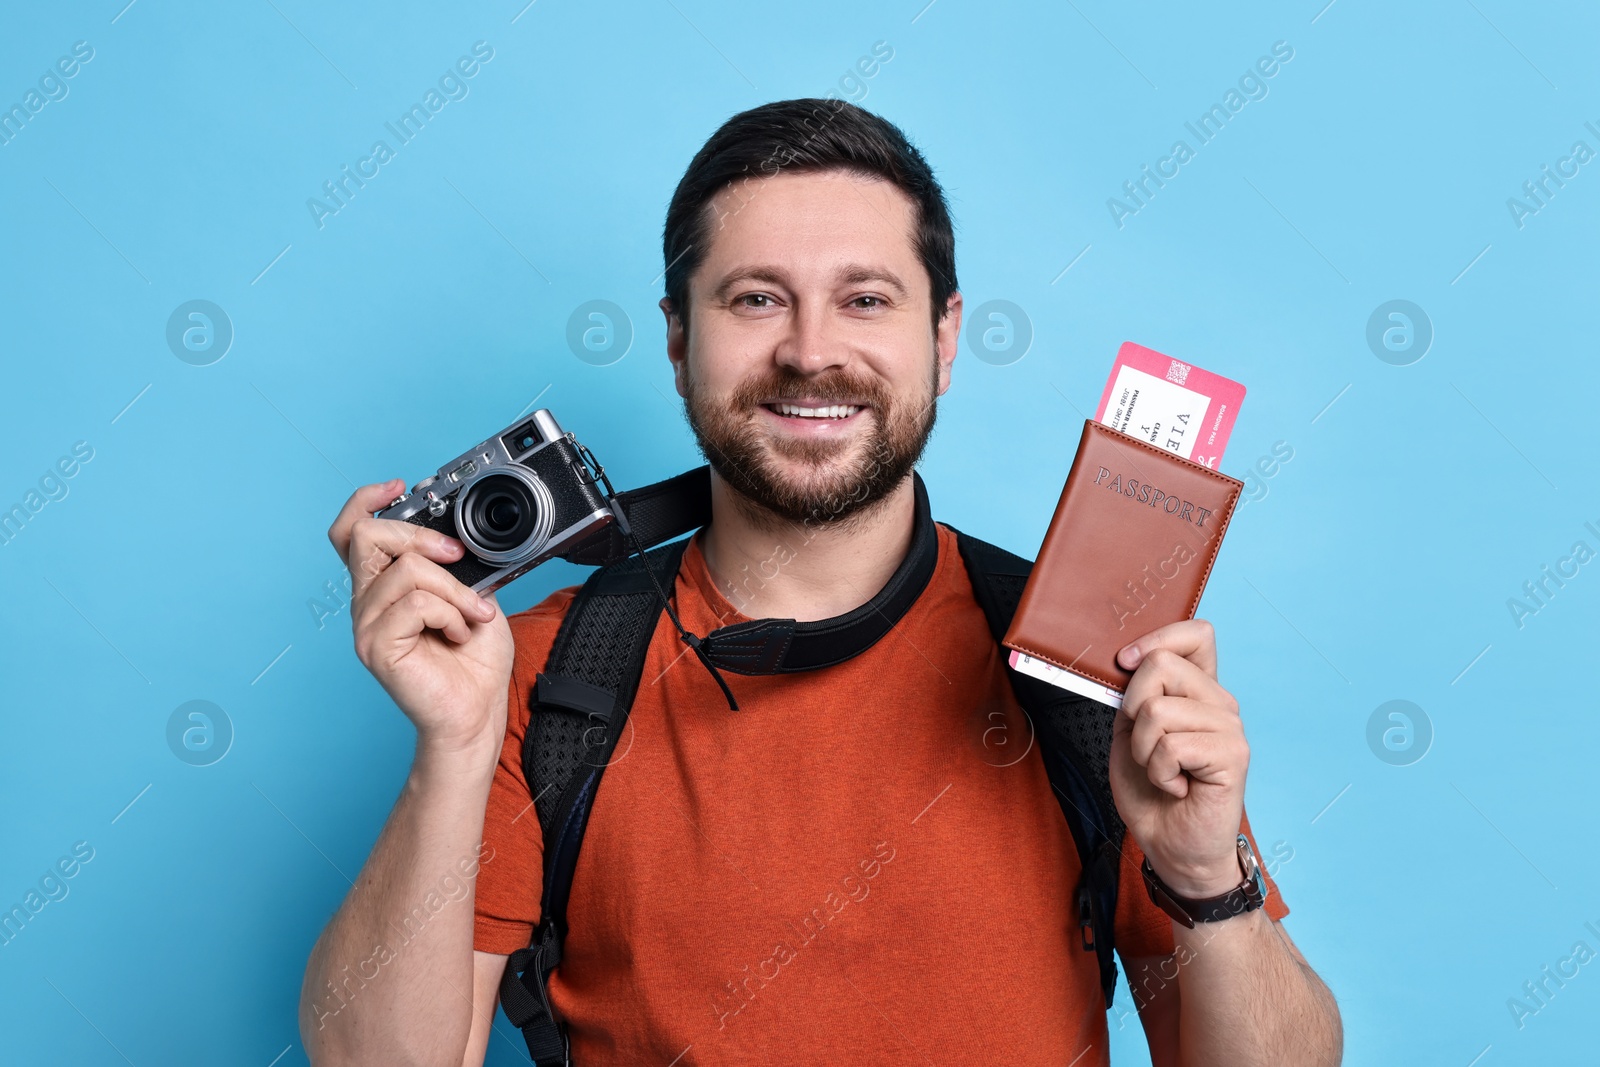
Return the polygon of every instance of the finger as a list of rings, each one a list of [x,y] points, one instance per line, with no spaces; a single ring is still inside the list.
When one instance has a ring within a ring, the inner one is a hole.
[[[1247,765],[1248,749],[1242,737],[1234,738],[1211,732],[1165,733],[1155,746],[1146,765],[1147,776],[1153,785],[1179,799],[1187,797],[1193,782],[1226,786]]]
[[[482,623],[493,619],[497,611],[496,605],[484,600],[437,564],[413,552],[405,552],[371,582],[355,611],[355,625],[358,630],[369,625],[393,605],[415,590],[423,590],[452,605],[463,618]]]
[[[457,644],[466,643],[471,637],[471,629],[454,606],[429,591],[415,588],[403,596],[373,622],[366,635],[366,648],[369,655],[375,650],[387,649],[416,637],[427,629],[439,631],[449,640]]]
[[[1238,705],[1231,694],[1217,682],[1213,675],[1207,673],[1192,661],[1169,649],[1156,648],[1143,659],[1124,692],[1122,711],[1131,718],[1137,720],[1145,703],[1152,698],[1165,695],[1185,697],[1225,707],[1237,714]]]
[[[328,531],[329,539],[342,561],[348,563],[352,529],[358,519],[369,516],[391,503],[404,490],[405,482],[397,478],[383,482],[361,486],[348,498]]]
[[[365,516],[357,519],[353,525],[348,564],[353,581],[353,596],[359,596],[396,559],[409,551],[439,563],[455,562],[465,553],[461,542],[442,533],[404,521]]]
[[[1148,700],[1133,725],[1130,734],[1130,753],[1139,766],[1148,766],[1153,751],[1163,736],[1178,733],[1216,733],[1225,735],[1239,730],[1239,719],[1216,706],[1188,698],[1162,695]]]
[[[1176,622],[1157,628],[1119,650],[1116,661],[1126,669],[1133,670],[1156,649],[1165,648],[1187,659],[1214,678],[1217,674],[1217,661],[1214,629],[1208,621],[1203,619],[1190,619]]]

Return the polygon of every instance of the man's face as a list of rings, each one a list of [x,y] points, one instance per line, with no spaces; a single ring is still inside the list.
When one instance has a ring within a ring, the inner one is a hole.
[[[915,203],[892,184],[839,171],[780,175],[733,184],[711,201],[708,254],[689,280],[687,333],[667,302],[668,349],[692,427],[710,464],[730,485],[759,508],[793,522],[833,523],[880,499],[899,484],[914,465],[933,426],[936,397],[946,391],[960,327],[960,296],[952,297],[950,311],[935,327],[928,276],[913,245]]]

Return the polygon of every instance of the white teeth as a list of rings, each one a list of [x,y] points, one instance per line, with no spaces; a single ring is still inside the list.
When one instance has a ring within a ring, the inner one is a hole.
[[[812,408],[786,403],[778,403],[771,406],[783,415],[807,418],[847,418],[858,412],[861,407],[853,405],[835,405]]]

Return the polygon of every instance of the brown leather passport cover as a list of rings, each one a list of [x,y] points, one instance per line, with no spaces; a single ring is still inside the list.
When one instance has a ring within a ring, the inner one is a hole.
[[[1007,647],[1117,689],[1124,690],[1132,674],[1115,662],[1116,653],[1129,642],[1163,625],[1193,617],[1244,483],[1088,419],[1069,475],[1004,642]]]

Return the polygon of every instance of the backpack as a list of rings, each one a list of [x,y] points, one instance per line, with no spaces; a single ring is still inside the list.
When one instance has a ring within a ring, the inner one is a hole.
[[[544,846],[540,921],[530,946],[510,955],[500,986],[500,1002],[511,1022],[522,1030],[532,1059],[540,1067],[569,1063],[566,1029],[556,1018],[548,994],[549,977],[561,960],[570,887],[589,814],[612,751],[625,726],[649,646],[664,607],[678,624],[661,588],[675,577],[689,534],[710,519],[709,469],[703,466],[672,479],[614,496],[617,522],[564,557],[571,562],[600,564],[571,602],[530,697],[530,719],[523,752],[523,767],[543,834]],[[1108,772],[1115,709],[1020,673],[1004,667],[1017,700],[1030,719],[1049,778],[1076,845],[1083,872],[1074,897],[1082,948],[1096,953],[1103,997],[1109,1010],[1117,977],[1113,929],[1124,827],[1112,799]],[[1032,562],[953,529],[978,602],[997,643],[1004,637],[1030,572]],[[702,640],[678,627],[681,636],[710,667]],[[720,650],[728,632],[772,623],[760,620],[715,632]],[[919,476],[913,476],[922,505],[927,499]]]

